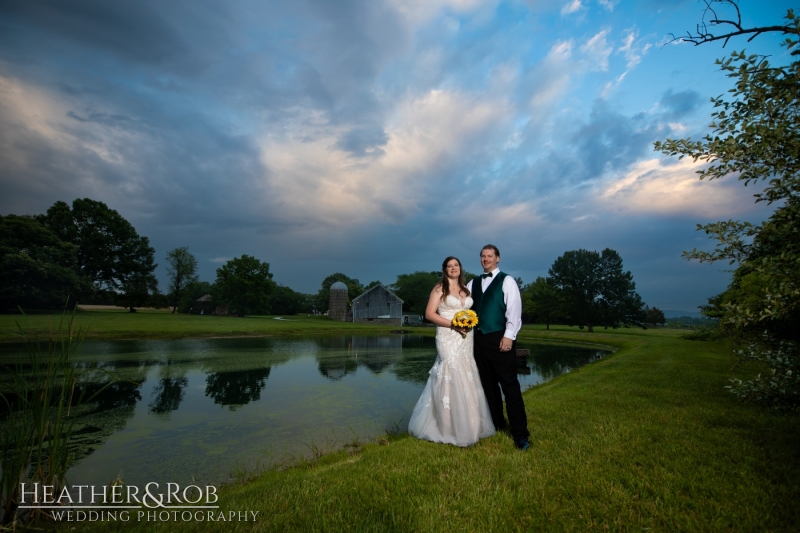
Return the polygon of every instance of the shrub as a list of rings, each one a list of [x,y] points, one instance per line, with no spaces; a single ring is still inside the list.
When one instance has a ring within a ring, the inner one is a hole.
[[[751,344],[744,350],[735,351],[741,361],[753,360],[763,365],[764,371],[751,380],[731,379],[731,385],[726,387],[734,394],[745,401],[766,405],[779,410],[797,410],[800,406],[800,353],[794,343],[786,341],[782,341],[773,346],[767,344]]]

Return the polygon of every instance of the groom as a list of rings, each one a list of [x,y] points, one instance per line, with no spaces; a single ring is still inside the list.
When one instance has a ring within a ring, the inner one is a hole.
[[[503,396],[505,397],[508,423],[516,447],[524,451],[529,447],[526,413],[517,376],[516,351],[514,347],[516,336],[521,327],[521,297],[515,279],[499,271],[500,252],[496,246],[488,243],[481,251],[480,257],[484,274],[470,281],[467,286],[473,299],[473,308],[480,319],[474,335],[474,355],[495,428],[499,430],[507,429],[503,413]]]

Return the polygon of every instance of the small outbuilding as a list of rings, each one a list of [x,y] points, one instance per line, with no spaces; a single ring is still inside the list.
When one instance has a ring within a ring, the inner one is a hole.
[[[352,314],[354,323],[371,323],[391,325],[402,325],[402,312],[403,300],[398,297],[381,284],[378,284],[363,293],[352,301]]]
[[[211,294],[206,294],[195,302],[195,306],[190,310],[190,314],[212,315],[219,316],[227,316],[229,312],[227,305],[216,305],[213,301]]]
[[[214,309],[214,305],[210,294],[206,294],[195,301],[195,306],[190,310],[190,314],[203,314],[208,315],[212,314]]]
[[[345,321],[348,314],[348,287],[342,282],[337,281],[331,285],[330,289],[328,317],[333,320],[340,321]]]

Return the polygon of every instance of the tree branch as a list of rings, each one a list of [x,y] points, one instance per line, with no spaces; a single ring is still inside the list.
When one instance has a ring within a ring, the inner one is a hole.
[[[738,0],[703,0],[705,6],[702,17],[701,23],[697,24],[695,34],[688,32],[686,36],[676,37],[673,33],[668,34],[671,38],[664,44],[676,42],[686,42],[698,45],[723,39],[723,49],[731,37],[753,34],[746,40],[749,42],[759,35],[766,32],[778,32],[785,35],[798,33],[798,23],[790,9],[788,18],[790,24],[747,28],[742,27],[741,14],[738,4]],[[735,20],[724,19],[719,16],[713,6],[716,3],[732,7],[735,11]],[[718,35],[712,33],[711,29],[719,26],[727,30],[733,27],[733,30],[724,32]]]

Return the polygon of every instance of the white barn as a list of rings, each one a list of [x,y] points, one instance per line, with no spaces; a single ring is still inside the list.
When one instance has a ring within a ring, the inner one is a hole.
[[[381,284],[378,284],[352,300],[352,314],[354,323],[370,323],[392,325],[402,325],[402,307],[404,302],[398,297]]]

